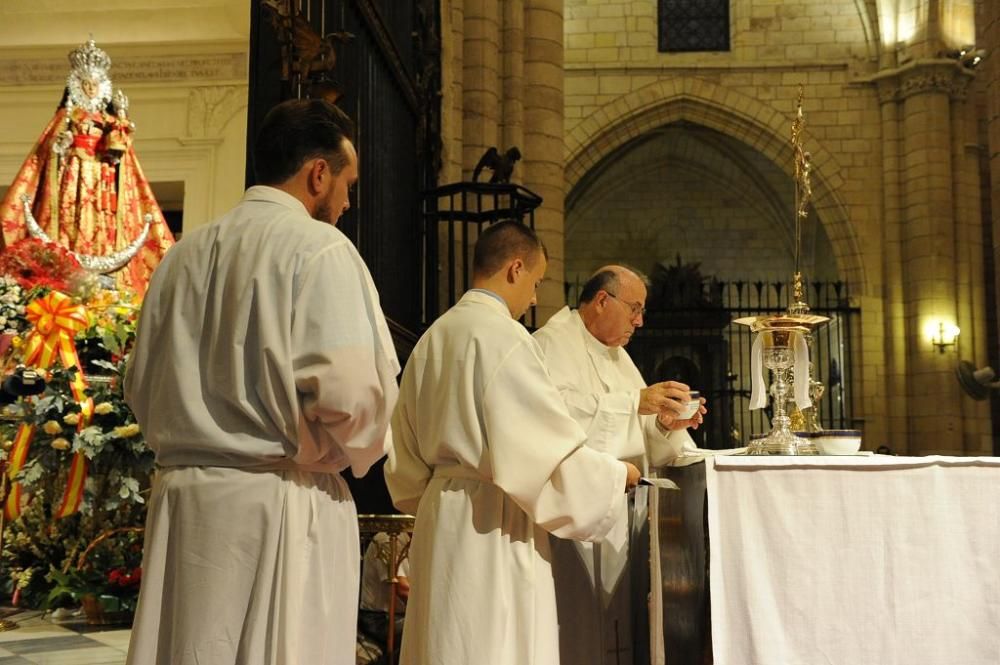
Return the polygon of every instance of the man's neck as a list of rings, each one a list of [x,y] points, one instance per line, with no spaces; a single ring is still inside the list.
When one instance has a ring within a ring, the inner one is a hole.
[[[500,299],[509,310],[509,304],[510,300],[506,283],[502,281],[486,279],[473,279],[472,289],[487,291]]]
[[[295,179],[291,179],[285,182],[276,184],[270,184],[266,186],[282,191],[299,200],[307,210],[311,217],[316,213],[315,199],[308,194],[307,188]]]

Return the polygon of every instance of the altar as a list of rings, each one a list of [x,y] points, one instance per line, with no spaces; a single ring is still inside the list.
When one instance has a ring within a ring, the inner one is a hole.
[[[677,592],[678,572],[668,570],[672,560],[686,562],[688,608],[675,606],[682,616],[664,616],[667,662],[672,664],[712,662],[690,652],[682,655],[670,641],[687,635],[688,647],[697,646],[702,634],[707,642],[708,609],[697,592],[701,582],[698,551],[699,502],[707,510],[711,643],[715,665],[994,665],[1000,661],[1000,566],[1000,458],[857,456],[729,456],[708,458],[704,465],[668,470],[665,475],[678,478],[687,497],[661,512],[660,524],[674,527],[663,531],[661,559],[665,599]],[[678,633],[677,625],[691,629]]]

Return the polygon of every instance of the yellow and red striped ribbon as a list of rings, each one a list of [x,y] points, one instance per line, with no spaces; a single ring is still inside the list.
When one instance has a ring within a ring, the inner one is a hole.
[[[53,290],[47,295],[32,302],[26,307],[26,318],[36,327],[26,342],[24,361],[26,365],[46,369],[52,366],[57,353],[64,367],[79,366],[74,340],[76,333],[86,329],[88,325],[86,310],[82,305],[76,304],[66,295]]]
[[[57,518],[68,517],[77,511],[82,500],[83,492],[88,470],[88,461],[83,452],[77,451],[73,457],[69,471],[66,486],[62,500],[54,515]],[[91,421],[94,411],[93,398],[85,397],[80,403],[81,408],[77,431],[82,431]],[[83,372],[78,372],[76,376],[81,377]]]
[[[23,490],[20,483],[13,482],[13,479],[23,466],[26,459],[28,450],[37,426],[22,423],[19,427],[13,444],[6,472],[11,480],[5,504],[5,515],[8,520],[14,519],[19,516]]]
[[[45,369],[50,368],[57,357],[65,368],[74,367],[78,369],[70,385],[71,392],[81,406],[81,416],[77,427],[78,431],[89,425],[93,412],[93,401],[86,396],[86,383],[74,343],[75,334],[88,326],[86,309],[61,292],[53,291],[32,302],[26,307],[26,317],[35,327],[26,343],[24,363],[29,366]],[[25,462],[36,426],[21,424],[12,447],[11,460],[7,470],[11,483],[5,507],[6,519],[15,519],[21,514],[22,486],[13,480]],[[71,464],[67,486],[56,516],[63,517],[73,514],[79,508],[87,473],[87,460],[81,452],[76,452]]]

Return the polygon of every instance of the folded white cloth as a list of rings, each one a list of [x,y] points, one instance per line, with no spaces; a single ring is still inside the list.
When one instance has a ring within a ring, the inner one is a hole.
[[[1000,536],[1000,458],[922,457],[712,457],[706,461],[711,559],[711,597],[714,658],[716,665],[991,665],[1000,662],[1000,570],[995,563]]]
[[[811,407],[811,400],[809,396],[809,352],[807,343],[804,335],[792,332],[791,336],[793,355],[793,386],[795,403],[799,409],[805,409]],[[759,332],[755,337],[751,350],[751,390],[750,409],[760,409],[767,405],[767,391],[765,387],[765,367],[763,363],[763,338]]]

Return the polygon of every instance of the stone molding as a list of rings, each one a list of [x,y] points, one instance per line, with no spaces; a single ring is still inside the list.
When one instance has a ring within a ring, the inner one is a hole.
[[[246,80],[248,76],[247,52],[232,52],[195,55],[130,56],[114,57],[110,75],[116,87],[124,87],[130,83],[160,83],[174,81]],[[69,68],[65,56],[40,58],[0,58],[0,85],[48,85],[65,81]]]
[[[969,85],[976,75],[953,60],[922,60],[913,62],[899,68],[882,72],[871,79],[876,87],[880,103],[898,102],[916,94],[935,93],[944,93],[954,100],[960,101],[966,98]]]

